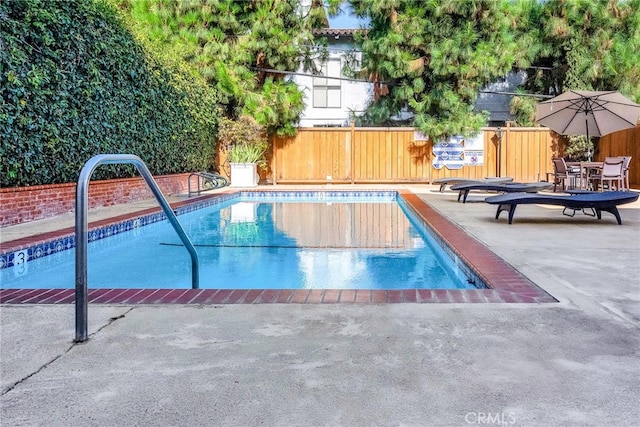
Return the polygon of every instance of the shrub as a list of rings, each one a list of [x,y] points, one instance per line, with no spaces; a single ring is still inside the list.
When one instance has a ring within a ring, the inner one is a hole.
[[[0,3],[0,94],[0,128],[1,186],[22,186],[76,181],[83,164],[94,155],[102,153],[128,153],[138,155],[155,175],[198,170],[212,170],[215,159],[216,119],[214,93],[205,82],[185,65],[162,57],[136,39],[119,13],[105,0],[14,0]],[[96,171],[95,178],[129,177],[135,172],[132,166],[107,166]]]
[[[236,120],[225,118],[220,119],[218,136],[222,149],[226,151],[227,155],[227,160],[232,163],[256,163],[262,168],[266,167],[266,161],[265,157],[268,147],[267,137],[264,128],[258,124],[256,120],[249,116],[243,115]]]

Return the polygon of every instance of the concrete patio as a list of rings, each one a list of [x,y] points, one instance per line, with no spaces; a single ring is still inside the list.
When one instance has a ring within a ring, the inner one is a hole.
[[[561,215],[562,208],[531,205],[519,207],[513,225],[508,225],[505,216],[495,221],[495,207],[481,202],[487,194],[471,193],[466,204],[456,202],[457,192],[438,193],[436,185],[409,185],[397,187],[410,189],[560,301],[548,304],[378,304],[149,306],[93,305],[89,307],[90,339],[86,343],[74,344],[74,305],[0,305],[0,425],[93,426],[119,425],[314,426],[453,426],[478,425],[565,426],[640,426],[640,202],[621,206],[622,226],[607,212],[601,221],[579,213],[572,218]],[[67,226],[70,218],[63,217],[0,230],[4,239],[41,229]],[[91,215],[109,215],[139,206],[102,209]]]

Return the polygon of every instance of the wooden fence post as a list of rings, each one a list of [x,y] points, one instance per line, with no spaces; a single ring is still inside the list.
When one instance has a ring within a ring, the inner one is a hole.
[[[349,135],[347,142],[348,146],[348,149],[350,153],[350,168],[349,172],[351,183],[352,184],[356,183],[354,177],[355,155],[354,145],[355,137],[355,121],[351,121],[351,127],[350,131],[348,135]]]
[[[508,143],[511,130],[511,126],[510,122],[506,122],[506,130],[504,133],[504,135],[502,143],[504,154],[504,156],[501,152],[501,158],[503,158],[507,159],[508,154],[509,150],[509,145]],[[504,176],[509,176],[508,172],[508,168],[506,166],[509,164],[505,161]],[[502,172],[501,170],[501,175],[499,176],[502,176]]]

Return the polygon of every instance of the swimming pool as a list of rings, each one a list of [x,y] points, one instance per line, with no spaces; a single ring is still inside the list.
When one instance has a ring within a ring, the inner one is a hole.
[[[464,230],[442,215],[424,200],[430,197],[405,189],[392,191],[417,214],[416,219],[451,255],[460,264],[468,267],[488,287],[479,289],[402,289],[380,290],[328,289],[301,289],[297,290],[277,289],[125,289],[89,289],[88,297],[90,304],[195,304],[200,305],[223,304],[303,304],[458,303],[557,303],[555,298],[532,282]],[[74,246],[73,227],[63,228],[53,231],[0,243],[0,268],[11,266],[17,254],[27,259],[66,250]],[[92,241],[161,220],[164,214],[156,207],[91,222],[89,236]],[[0,304],[69,304],[75,301],[75,289],[3,289],[4,284],[0,282]],[[224,190],[218,194],[201,196],[172,204],[173,209],[181,214],[237,197],[242,193],[251,195],[283,192],[277,188],[264,187],[259,190]],[[305,195],[310,192],[291,189],[296,195]],[[311,193],[324,192],[315,188]]]
[[[484,287],[473,272],[439,245],[409,206],[394,192],[245,192],[213,199],[207,204],[192,206],[178,211],[180,221],[198,251],[200,263],[200,288],[226,289],[475,289]],[[173,230],[160,213],[90,232],[88,261],[89,271],[89,288],[145,288],[186,289],[192,287],[189,255]],[[2,288],[27,288],[52,289],[74,288],[75,278],[73,240],[69,238],[42,248],[33,248],[9,254],[2,262],[7,267],[0,270]]]

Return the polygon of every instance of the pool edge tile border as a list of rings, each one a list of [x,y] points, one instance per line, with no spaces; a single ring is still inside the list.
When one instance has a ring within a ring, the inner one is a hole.
[[[557,302],[559,301],[534,283],[479,241],[472,237],[459,226],[442,215],[416,194],[407,190],[399,190],[398,194],[411,206],[444,245],[451,249],[454,255],[458,257],[493,291],[498,291],[502,296],[512,294],[509,302]]]
[[[408,303],[552,303],[559,301],[531,281],[480,242],[470,236],[454,223],[443,216],[417,195],[409,190],[394,190],[415,212],[445,245],[485,282],[489,289],[452,289],[362,290],[342,289],[308,290],[268,289],[264,290],[226,289],[91,289],[87,298],[91,304],[171,304],[196,305],[221,304],[375,304]],[[76,289],[0,289],[0,304],[69,304],[74,302]],[[3,246],[3,253],[24,248],[26,244],[40,243],[73,234],[75,230],[71,227],[57,231],[7,242]],[[266,192],[283,191],[276,189],[263,189],[257,190],[237,189],[195,198],[170,204],[175,209],[216,198],[247,192]],[[161,208],[149,208],[111,218],[92,222],[89,227],[95,228],[158,213]],[[325,192],[328,190],[305,190],[309,192]],[[344,190],[344,192],[364,192],[361,190]]]

